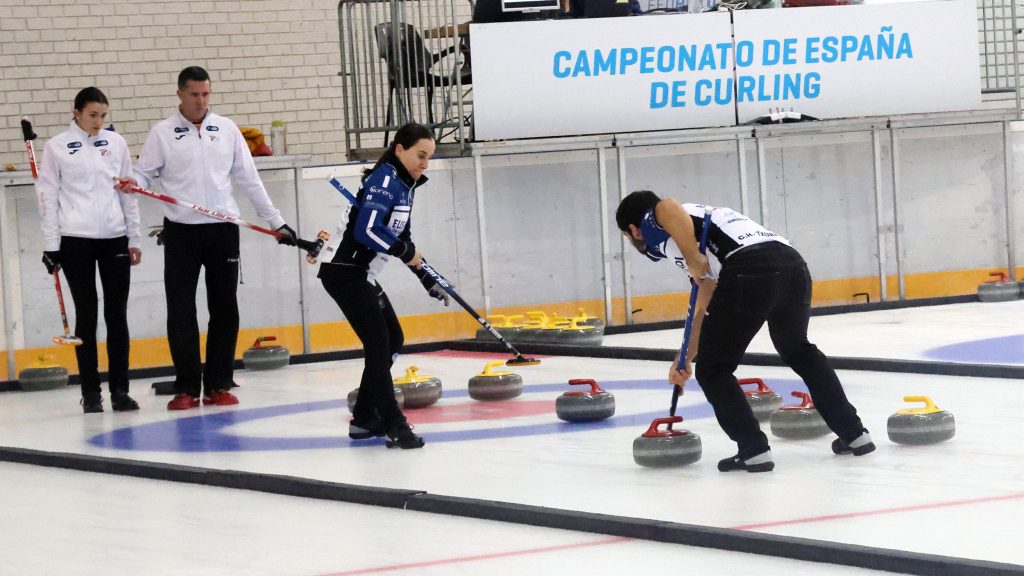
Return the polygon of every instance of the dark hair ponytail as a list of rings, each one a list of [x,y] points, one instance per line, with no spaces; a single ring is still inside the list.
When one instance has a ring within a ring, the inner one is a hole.
[[[86,105],[92,102],[108,105],[108,100],[102,91],[95,87],[88,87],[79,91],[74,100],[74,109],[78,111],[82,111]]]
[[[424,139],[434,140],[434,136],[430,129],[420,124],[411,122],[402,126],[395,134],[394,138],[388,148],[377,161],[372,168],[367,168],[363,170],[363,181],[382,164],[397,159],[395,152],[397,144],[401,144],[406,149],[413,147],[419,140]]]

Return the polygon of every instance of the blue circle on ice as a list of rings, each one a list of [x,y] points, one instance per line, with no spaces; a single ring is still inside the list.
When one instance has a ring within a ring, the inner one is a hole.
[[[988,364],[1019,364],[1024,363],[1024,334],[1020,334],[962,342],[933,348],[925,351],[924,356],[938,360],[953,362]]]
[[[176,418],[172,420],[126,427],[92,436],[86,441],[91,445],[107,449],[159,452],[218,452],[303,450],[379,446],[384,440],[352,441],[345,436],[344,420],[339,420],[338,435],[301,437],[287,436],[251,436],[232,433],[228,428],[240,424],[269,418],[328,410],[344,410],[348,404],[345,399],[330,400],[234,410]],[[602,421],[587,423],[554,422],[469,429],[430,431],[426,439],[432,443],[568,433],[607,428],[648,426],[652,419],[668,415],[665,409],[659,411],[618,415]],[[663,390],[667,401],[671,394],[665,380],[601,381],[601,387],[610,392],[637,390]],[[709,403],[701,402],[697,404],[679,406],[677,413],[687,421],[714,416]],[[524,394],[564,392],[569,389],[567,383],[524,385]],[[766,380],[776,392],[785,397],[793,390],[804,389],[800,380]],[[468,390],[444,391],[444,399],[468,398]],[[687,391],[699,392],[699,388],[693,379],[687,384]]]

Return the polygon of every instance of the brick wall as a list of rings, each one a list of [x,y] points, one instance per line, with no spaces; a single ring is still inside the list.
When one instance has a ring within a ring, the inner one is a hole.
[[[109,98],[111,120],[137,155],[151,124],[171,114],[177,106],[176,76],[187,65],[201,65],[210,72],[213,82],[212,111],[232,118],[238,125],[260,127],[269,136],[271,120],[288,122],[288,152],[313,154],[314,163],[344,162],[343,108],[339,61],[337,0],[245,0],[241,1],[155,0],[125,2],[112,0],[0,0],[0,166],[13,162],[20,169],[28,168],[19,120],[27,115],[42,140],[58,134],[69,123],[75,94],[83,87],[95,85]]]

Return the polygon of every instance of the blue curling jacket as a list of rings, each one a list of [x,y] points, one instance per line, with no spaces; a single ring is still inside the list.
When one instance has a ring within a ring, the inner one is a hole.
[[[365,178],[357,196],[358,203],[348,213],[340,243],[336,248],[330,264],[356,267],[366,271],[369,278],[374,280],[392,255],[404,262],[411,261],[417,249],[411,238],[411,213],[416,188],[427,182],[427,177],[423,176],[415,182],[394,155],[383,162]]]

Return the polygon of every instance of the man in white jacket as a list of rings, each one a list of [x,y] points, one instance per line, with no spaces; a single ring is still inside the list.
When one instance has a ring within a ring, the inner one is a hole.
[[[44,243],[43,263],[50,275],[63,267],[75,306],[75,335],[83,341],[75,349],[81,384],[83,410],[87,413],[103,412],[98,366],[96,333],[98,319],[97,268],[103,288],[104,316],[107,329],[107,350],[111,407],[116,411],[138,410],[138,405],[129,395],[128,365],[129,335],[126,315],[130,281],[130,267],[141,262],[139,213],[136,199],[110,189],[111,178],[131,175],[132,168],[128,145],[119,134],[102,128],[107,118],[108,104],[106,96],[96,87],[80,90],[75,99],[74,117],[68,129],[47,141],[37,187]]]
[[[239,315],[236,295],[239,271],[239,230],[235,225],[218,221],[180,206],[163,204],[165,218],[162,237],[165,251],[164,281],[168,315],[167,328],[171,354],[176,373],[175,396],[168,404],[168,410],[183,410],[199,406],[201,390],[204,405],[237,405],[238,399],[228,391],[233,383],[233,364],[239,324]],[[134,169],[135,178],[122,180],[121,190],[134,183],[147,189],[158,176],[163,193],[187,204],[194,204],[237,217],[239,209],[232,192],[232,181],[254,206],[258,215],[284,236],[280,243],[293,244],[295,236],[269,198],[238,127],[230,120],[209,111],[209,99],[212,91],[210,77],[202,67],[193,66],[183,69],[178,77],[179,111],[152,127]],[[201,366],[199,333],[195,302],[199,273],[204,266],[209,319],[205,369]]]

